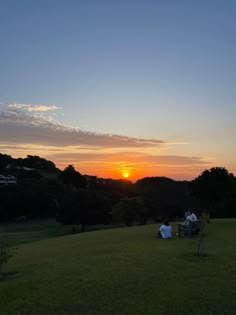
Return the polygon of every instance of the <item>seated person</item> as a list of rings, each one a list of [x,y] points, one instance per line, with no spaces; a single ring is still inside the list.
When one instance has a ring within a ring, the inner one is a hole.
[[[188,223],[192,222],[190,223],[195,222],[197,221],[197,216],[189,209],[187,212],[185,224],[190,224]]]
[[[165,220],[163,224],[160,227],[158,233],[159,237],[164,239],[168,238],[172,238],[172,227],[170,225],[168,220]]]
[[[183,236],[183,237],[188,235],[190,236],[197,233],[197,228],[196,230],[197,224],[196,226],[197,220],[197,216],[189,209],[185,214],[186,218],[183,224],[178,224],[178,231],[177,235],[180,237]]]

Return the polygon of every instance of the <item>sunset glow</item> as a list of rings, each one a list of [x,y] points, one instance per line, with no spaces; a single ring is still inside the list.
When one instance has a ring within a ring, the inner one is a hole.
[[[124,178],[129,178],[130,177],[130,173],[126,172],[124,172],[123,175]]]
[[[231,173],[236,173],[236,155],[234,142],[236,109],[235,68],[235,55],[236,43],[233,39],[236,30],[233,12],[236,8],[234,1],[222,1],[222,5],[213,6],[202,1],[151,1],[147,2],[114,1],[72,1],[70,5],[65,1],[58,1],[56,10],[37,1],[26,7],[14,0],[3,2],[0,31],[4,44],[0,51],[0,57],[4,62],[1,68],[0,101],[0,153],[10,155],[16,158],[37,155],[53,161],[58,168],[63,169],[71,163],[82,174],[106,178],[128,178],[133,181],[148,176],[164,176],[180,180],[193,179],[206,169],[216,166],[226,167]],[[19,14],[19,5],[22,9]],[[42,23],[43,16],[46,22]]]

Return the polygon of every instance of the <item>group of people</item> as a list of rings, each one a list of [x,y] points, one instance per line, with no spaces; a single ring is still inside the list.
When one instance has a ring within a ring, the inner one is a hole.
[[[170,221],[166,219],[160,227],[158,232],[158,236],[163,239],[172,238],[172,227],[169,222]],[[185,214],[185,220],[183,224],[183,226],[187,226],[186,227],[193,222],[196,222],[197,220],[197,216],[189,209]]]

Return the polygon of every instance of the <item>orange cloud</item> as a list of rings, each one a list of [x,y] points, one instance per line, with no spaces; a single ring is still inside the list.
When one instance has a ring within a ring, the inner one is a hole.
[[[125,172],[129,174],[131,181],[146,176],[167,176],[175,178],[189,178],[199,174],[201,170],[209,166],[209,160],[198,157],[163,155],[161,151],[166,149],[166,145],[172,145],[173,143],[155,139],[147,139],[131,137],[120,135],[106,134],[102,134],[81,130],[80,128],[68,126],[55,120],[48,112],[53,111],[57,108],[52,106],[25,104],[6,104],[0,103],[3,107],[0,111],[0,149],[2,153],[10,154],[16,157],[23,156],[30,154],[36,154],[54,161],[58,167],[63,168],[69,164],[73,164],[81,173],[106,177],[121,178]]]
[[[97,153],[93,152],[91,153],[76,153],[72,154],[68,153],[58,153],[50,155],[49,158],[56,162],[56,163],[60,168],[64,168],[68,164],[73,164],[77,169],[79,171],[84,174],[95,175],[102,177],[122,178],[124,172],[129,172],[131,181],[147,176],[167,176],[178,179],[185,179],[192,178],[199,174],[203,169],[208,168],[211,164],[208,160],[201,157],[172,156],[164,155],[151,155],[134,152],[106,153]]]

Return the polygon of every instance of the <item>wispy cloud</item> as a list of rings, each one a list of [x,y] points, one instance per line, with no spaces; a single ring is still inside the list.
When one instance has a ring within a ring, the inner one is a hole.
[[[6,105],[8,108],[19,109],[30,112],[40,112],[53,111],[59,109],[59,108],[53,105],[47,105],[35,104],[31,104],[13,103],[7,103],[1,102],[1,103]]]
[[[161,176],[172,176],[176,178],[186,178],[189,176],[196,175],[202,169],[208,167],[210,163],[209,159],[205,159],[197,156],[180,156],[164,154],[172,145],[182,145],[187,143],[183,141],[177,142],[168,142],[158,139],[149,139],[130,137],[122,135],[96,133],[82,130],[79,127],[69,126],[59,121],[55,117],[55,111],[59,108],[53,105],[41,105],[0,102],[0,152],[10,154],[16,157],[34,154],[53,160],[58,167],[62,168],[69,164],[73,164],[84,174],[91,174],[106,177],[110,176],[118,179],[121,175],[123,170],[128,170],[133,173],[133,178],[156,175]]]
[[[84,174],[89,174],[93,175],[95,174],[102,177],[109,177],[109,176],[118,178],[122,177],[123,171],[128,171],[131,175],[131,179],[137,179],[146,176],[167,176],[178,179],[189,179],[194,177],[200,173],[204,169],[211,167],[211,161],[202,157],[173,156],[165,155],[154,155],[144,154],[137,152],[104,153],[102,152],[80,153],[53,152],[47,157],[56,162],[59,167],[63,168],[69,164],[73,164],[78,170]]]
[[[154,155],[144,154],[137,152],[131,152],[109,153],[98,152],[86,153],[70,153],[62,152],[54,155],[49,155],[52,159],[56,158],[57,160],[62,162],[70,159],[76,161],[85,162],[89,162],[92,160],[96,160],[97,162],[106,161],[130,165],[133,163],[137,164],[141,163],[143,165],[169,165],[181,166],[196,165],[208,165],[210,161],[201,157],[176,156],[164,155]]]
[[[69,126],[59,122],[53,117],[42,112],[39,108],[50,108],[51,112],[56,109],[51,106],[22,104],[5,104],[6,106],[0,110],[0,140],[1,142],[5,141],[9,143],[36,143],[42,145],[70,146],[75,145],[83,145],[94,146],[104,148],[115,147],[113,148],[140,147],[156,147],[165,144],[165,142],[161,140],[136,138],[119,135],[94,133],[92,132],[82,130],[78,127]]]

